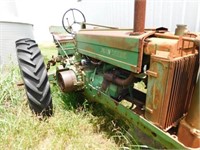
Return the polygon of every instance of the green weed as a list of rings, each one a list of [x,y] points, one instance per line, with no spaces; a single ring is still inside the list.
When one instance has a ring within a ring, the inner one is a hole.
[[[77,111],[79,107],[76,107],[71,104],[66,104],[62,98],[67,98],[67,94],[63,97],[56,85],[51,85],[52,90],[52,94],[54,106],[54,116],[45,121],[41,121],[32,114],[28,106],[24,88],[16,86],[16,84],[20,79],[19,70],[15,68],[8,69],[8,73],[1,75],[0,94],[1,98],[0,105],[0,149],[71,149],[114,149],[118,149],[117,145],[112,140],[108,139],[104,133],[98,133],[94,132],[93,124],[96,117],[87,112],[81,110]]]
[[[17,84],[22,82],[18,66],[11,66],[13,67],[0,68],[0,71],[5,73],[0,74],[0,149],[39,149],[56,149],[79,150],[104,150],[127,149],[134,149],[134,145],[139,144],[130,136],[125,136],[128,130],[128,126],[111,112],[99,104],[94,103],[90,103],[86,100],[83,97],[80,93],[75,93],[67,94],[61,93],[57,84],[51,83],[51,90],[54,108],[54,115],[46,120],[42,121],[35,117],[30,110],[28,105],[24,86],[17,86]],[[42,52],[46,60],[54,49],[48,49],[48,52]]]

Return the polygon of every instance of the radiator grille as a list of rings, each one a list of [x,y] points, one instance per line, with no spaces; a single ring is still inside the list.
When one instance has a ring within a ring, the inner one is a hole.
[[[198,69],[198,67],[196,63],[197,57],[195,56],[189,56],[191,57],[186,57],[177,61],[171,62],[174,72],[173,79],[171,87],[170,97],[168,107],[166,118],[166,120],[164,128],[167,128],[173,125],[178,120],[182,117],[184,113],[186,113],[188,109],[188,105],[190,104],[191,98],[192,93],[193,93],[195,81],[194,79],[196,79],[196,73]]]
[[[184,115],[187,111],[190,104],[192,95],[194,90],[195,82],[199,65],[198,64],[198,56],[193,54],[192,55],[174,59],[170,60],[165,60],[155,57],[151,58],[150,72],[155,72],[156,76],[149,75],[147,88],[147,92],[146,107],[145,116],[148,120],[153,122],[156,125],[165,130],[167,130],[176,124]]]

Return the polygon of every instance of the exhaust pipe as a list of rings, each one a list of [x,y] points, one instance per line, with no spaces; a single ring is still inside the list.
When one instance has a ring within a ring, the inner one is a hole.
[[[134,80],[135,78],[134,77],[134,73],[132,73],[125,79],[120,79],[119,77],[115,77],[115,75],[111,73],[104,73],[104,79],[105,79],[110,82],[111,82],[120,86],[127,86],[131,84]]]
[[[134,31],[133,29],[134,34],[140,34],[144,33],[145,26],[145,22],[146,6],[146,0],[135,0],[134,15],[134,28],[133,26]]]

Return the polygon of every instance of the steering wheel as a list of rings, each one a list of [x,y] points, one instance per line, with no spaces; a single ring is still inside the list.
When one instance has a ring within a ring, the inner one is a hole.
[[[84,14],[79,10],[75,8],[71,8],[67,10],[64,14],[62,19],[62,23],[63,27],[68,33],[73,35],[76,34],[77,31],[81,29],[85,28],[85,24],[84,24],[86,21]]]

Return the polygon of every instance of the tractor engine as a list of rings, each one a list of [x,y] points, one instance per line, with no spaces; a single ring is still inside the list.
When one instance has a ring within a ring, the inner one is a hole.
[[[136,35],[132,35],[130,30],[82,30],[76,36],[77,52],[75,55],[74,60],[69,60],[65,67],[57,70],[57,76],[59,85],[64,92],[76,91],[83,90],[91,86],[107,95],[117,102],[119,102],[124,99],[131,102],[135,105],[134,111],[142,116],[163,130],[167,131],[174,127],[177,127],[180,121],[187,113],[189,108],[196,83],[197,74],[199,66],[199,61],[198,50],[194,39],[198,36],[192,33],[182,37],[170,34],[169,32],[159,33],[159,31],[146,31],[142,34]],[[134,84],[142,80],[146,85],[146,92],[140,90],[134,87]]]
[[[197,107],[195,108],[197,115],[190,109],[191,103],[193,107],[199,104],[199,96],[193,97],[199,66],[199,34],[188,32],[185,25],[178,25],[175,34],[169,32],[168,29],[163,27],[155,29],[144,29],[145,1],[136,1],[135,6],[135,18],[134,31],[130,29],[85,29],[81,30],[75,34],[76,51],[72,57],[68,57],[62,65],[57,68],[57,81],[63,92],[67,92],[78,91],[83,92],[87,99],[99,102],[115,111],[119,112],[132,123],[135,117],[135,125],[152,137],[158,141],[163,142],[166,147],[173,148],[181,148],[185,147],[192,148],[200,148],[200,126],[199,111]],[[131,107],[126,110],[119,105],[122,100],[132,103]],[[136,86],[138,84],[143,86],[142,90]],[[186,135],[190,139],[184,140]],[[192,117],[196,115],[199,117]]]

